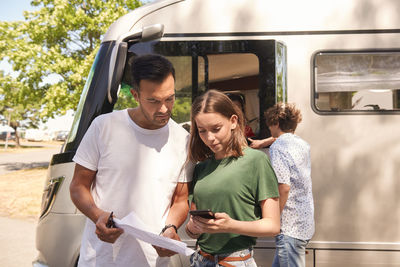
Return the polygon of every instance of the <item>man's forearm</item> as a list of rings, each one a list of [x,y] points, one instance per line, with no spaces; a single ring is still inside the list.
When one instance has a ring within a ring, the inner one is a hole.
[[[290,186],[286,184],[279,184],[279,192],[280,196],[279,200],[280,212],[281,214],[285,206],[288,199],[289,194],[290,190]]]
[[[179,228],[184,222],[186,220],[189,208],[188,203],[188,187],[189,189],[188,183],[178,183],[176,188],[172,199],[172,203],[170,209],[166,222],[166,224],[173,224]]]
[[[184,222],[186,220],[189,209],[187,202],[188,201],[179,201],[181,202],[176,202],[171,206],[169,214],[166,221],[166,224],[172,224],[178,227],[179,228]]]
[[[97,207],[93,198],[90,191],[92,185],[94,181],[96,176],[96,172],[86,168],[76,163],[76,165],[73,178],[70,184],[70,193],[71,199],[77,208],[85,215],[95,223],[96,223],[100,215],[103,211]]]
[[[280,205],[280,212],[281,214],[286,204],[288,197],[288,193],[285,195],[281,195],[279,199]]]
[[[103,211],[97,207],[92,196],[88,190],[83,186],[75,185],[75,186],[71,184],[70,191],[71,198],[76,207],[86,216],[95,223],[96,223],[100,215]]]

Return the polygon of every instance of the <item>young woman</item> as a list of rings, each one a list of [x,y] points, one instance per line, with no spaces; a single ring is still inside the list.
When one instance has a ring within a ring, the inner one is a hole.
[[[256,242],[256,237],[265,236],[273,236],[279,233],[280,227],[279,219],[278,184],[274,173],[267,157],[263,152],[249,148],[244,135],[244,122],[242,113],[236,105],[224,94],[214,90],[210,90],[196,98],[192,106],[191,119],[192,123],[188,157],[190,161],[199,162],[195,168],[193,178],[193,198],[191,209],[209,209],[214,213],[215,219],[208,219],[192,215],[186,227],[187,235],[197,239],[199,249],[191,258],[191,266],[201,267],[212,266],[251,266],[256,266],[252,254],[252,247]]]
[[[276,140],[271,146],[269,150],[272,164],[279,182],[281,221],[281,233],[275,237],[276,243],[276,253],[274,258],[273,267],[287,266],[305,267],[305,248],[314,233],[314,210],[312,190],[311,171],[310,146],[298,136],[294,134],[298,124],[302,119],[301,112],[296,108],[294,104],[286,103],[278,103],[266,111],[266,121],[272,135]]]

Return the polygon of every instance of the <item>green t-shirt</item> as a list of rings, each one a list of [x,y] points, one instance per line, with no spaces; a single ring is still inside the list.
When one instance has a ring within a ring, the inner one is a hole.
[[[226,212],[231,218],[242,221],[252,221],[260,219],[262,214],[259,202],[266,199],[279,197],[278,185],[277,179],[266,154],[258,150],[245,147],[243,156],[236,159],[231,157],[220,160],[209,159],[196,165],[193,177],[194,186],[193,191],[193,200],[198,209],[210,209],[214,212]],[[256,242],[256,238],[242,235],[228,233],[208,234],[204,233],[198,238],[198,244],[203,251],[212,254],[230,253],[253,246]]]

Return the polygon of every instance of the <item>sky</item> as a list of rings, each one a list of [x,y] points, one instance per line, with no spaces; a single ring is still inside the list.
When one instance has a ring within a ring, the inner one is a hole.
[[[18,0],[6,1],[2,0],[1,2],[0,0],[0,20],[3,21],[7,21],[22,20],[24,19],[23,15],[23,11],[31,11],[35,9],[35,8],[30,5],[31,0]]]
[[[7,21],[24,20],[23,13],[23,11],[32,11],[36,8],[30,5],[31,0],[17,0],[7,1],[1,0],[0,3],[0,21]],[[6,72],[6,73],[10,73],[11,70],[10,65],[3,61],[0,61],[0,70],[2,70]]]
[[[14,0],[8,1],[4,0],[0,0],[0,21],[7,21],[24,20],[23,11],[32,11],[37,8],[30,5],[31,0]],[[54,119],[50,119],[46,124],[41,125],[41,129],[48,129],[51,131],[66,130],[70,130],[73,120],[73,112],[69,111],[66,116],[61,116]],[[11,69],[8,64],[1,60],[0,65],[0,70],[3,70],[8,73],[12,70]]]

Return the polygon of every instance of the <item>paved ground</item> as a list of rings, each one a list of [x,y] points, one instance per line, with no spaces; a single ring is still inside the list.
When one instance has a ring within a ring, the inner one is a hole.
[[[4,217],[0,217],[0,262],[0,266],[15,267],[25,267],[32,266],[32,262],[35,258],[37,256],[37,252],[35,248],[35,235],[36,221],[29,220],[25,220],[13,219]]]
[[[34,168],[35,167],[47,167],[51,159],[51,155],[59,153],[61,148],[61,144],[51,144],[49,145],[42,145],[41,148],[24,149],[19,152],[9,150],[9,152],[5,151],[3,147],[0,150],[0,175],[13,171],[17,170]],[[33,143],[32,147],[41,145]]]
[[[35,243],[36,220],[27,220],[15,219],[4,217],[0,217],[0,266],[15,267],[25,267],[32,266],[32,262],[37,255]],[[20,151],[4,151],[4,148],[0,148],[0,175],[17,170],[28,169],[33,167],[48,166],[50,160],[52,155],[59,152],[61,148],[61,144],[43,144],[33,143],[34,146],[43,146],[42,148],[28,149],[24,149]]]

